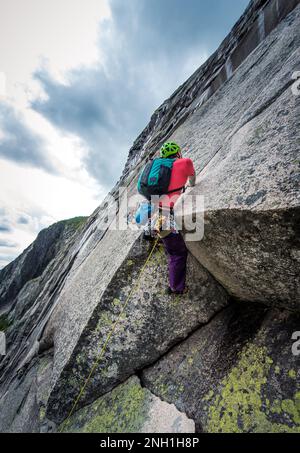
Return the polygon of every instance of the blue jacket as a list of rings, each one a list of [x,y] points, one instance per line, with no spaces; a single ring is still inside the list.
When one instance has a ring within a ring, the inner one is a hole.
[[[144,225],[148,222],[148,218],[150,218],[153,211],[153,208],[150,203],[146,202],[142,202],[144,203],[141,203],[136,213],[135,218],[136,223],[140,225]]]

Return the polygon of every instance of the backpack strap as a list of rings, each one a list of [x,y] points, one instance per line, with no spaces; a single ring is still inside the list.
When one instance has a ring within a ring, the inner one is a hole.
[[[184,186],[179,188],[166,192],[168,193],[166,194],[169,194],[180,191],[184,191],[181,193],[184,193],[186,189],[186,187]]]

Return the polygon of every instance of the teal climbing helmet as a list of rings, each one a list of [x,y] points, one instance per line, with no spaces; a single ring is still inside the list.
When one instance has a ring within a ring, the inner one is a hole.
[[[163,158],[167,158],[176,154],[181,153],[181,148],[176,143],[172,142],[166,142],[168,143],[164,143],[160,150],[160,156]]]

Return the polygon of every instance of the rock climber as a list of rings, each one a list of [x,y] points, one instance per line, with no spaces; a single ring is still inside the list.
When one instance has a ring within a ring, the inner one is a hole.
[[[188,180],[191,187],[195,185],[196,177],[193,163],[190,158],[183,158],[181,148],[175,142],[167,142],[162,147],[160,151],[160,158],[155,159],[147,164],[141,173],[138,184],[138,191],[147,198],[148,202],[142,203],[136,214],[136,222],[139,224],[146,224],[146,229],[152,229],[158,234],[162,241],[168,258],[169,276],[169,286],[167,289],[167,294],[183,294],[187,291],[186,284],[186,267],[188,251],[183,238],[181,234],[176,227],[174,217],[174,207],[176,202],[184,191]],[[153,212],[157,211],[157,206],[159,213],[153,216]],[[165,228],[164,223],[169,226]]]

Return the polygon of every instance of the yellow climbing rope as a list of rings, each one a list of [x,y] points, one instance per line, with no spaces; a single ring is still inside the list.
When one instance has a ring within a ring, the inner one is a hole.
[[[70,418],[73,414],[85,390],[91,379],[91,378],[103,357],[109,342],[127,306],[129,301],[133,294],[139,287],[141,277],[153,254],[159,240],[159,238],[157,238],[140,272],[135,284],[132,288],[116,320],[113,325],[111,330],[108,335],[99,353],[94,362],[90,372],[82,387],[67,417],[62,424],[58,432],[62,432],[65,426]]]

